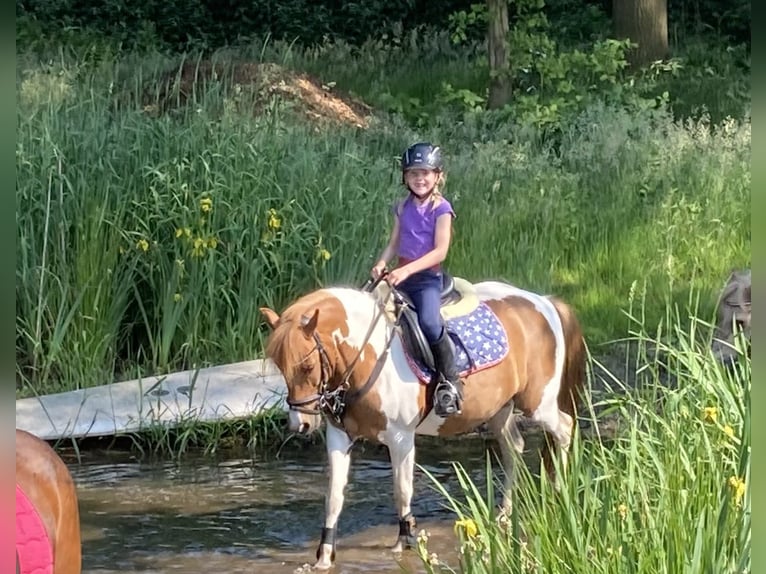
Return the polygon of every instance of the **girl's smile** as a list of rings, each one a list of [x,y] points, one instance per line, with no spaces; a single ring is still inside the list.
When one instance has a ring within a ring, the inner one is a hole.
[[[434,188],[438,179],[438,172],[434,170],[420,169],[409,169],[405,173],[405,181],[409,189],[418,197],[423,197],[429,194]]]

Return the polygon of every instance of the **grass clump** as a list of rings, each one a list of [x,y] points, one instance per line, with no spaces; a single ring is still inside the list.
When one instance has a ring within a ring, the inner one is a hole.
[[[452,572],[491,573],[509,572],[656,573],[708,572],[737,573],[751,571],[750,428],[750,360],[743,351],[739,362],[731,369],[722,366],[700,342],[699,331],[708,328],[694,321],[685,329],[675,320],[667,336],[649,337],[643,330],[634,334],[629,361],[640,361],[640,383],[628,389],[614,376],[608,399],[589,403],[590,418],[595,425],[610,411],[620,419],[620,430],[612,437],[578,435],[572,446],[569,469],[558,493],[545,478],[523,464],[517,466],[518,483],[513,496],[514,510],[510,519],[495,512],[495,492],[500,486],[488,463],[488,493],[479,492],[464,469],[456,468],[463,492],[455,497],[442,490],[448,504],[458,515],[459,564],[448,564],[428,551],[427,536],[421,537],[419,552],[428,574]]]

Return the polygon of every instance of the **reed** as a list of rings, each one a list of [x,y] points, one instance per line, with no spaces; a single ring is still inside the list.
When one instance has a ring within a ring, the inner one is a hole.
[[[324,129],[296,117],[295,110],[272,99],[257,115],[242,112],[259,97],[225,80],[205,84],[185,106],[163,99],[165,73],[181,64],[169,56],[109,55],[80,62],[64,52],[59,59],[24,64],[17,83],[17,250],[16,315],[17,396],[80,388],[126,378],[251,359],[261,355],[267,331],[257,310],[262,304],[279,309],[310,289],[336,283],[361,284],[390,231],[392,202],[402,194],[396,160],[402,148],[420,138],[439,142],[447,151],[448,194],[458,214],[447,269],[468,279],[503,278],[533,290],[557,293],[575,306],[592,345],[621,336],[628,323],[624,310],[633,289],[645,291],[647,325],[659,323],[668,304],[686,306],[691,289],[701,293],[701,316],[710,317],[717,293],[730,268],[749,265],[750,119],[712,123],[705,119],[677,121],[665,110],[648,110],[631,114],[605,104],[589,108],[552,140],[529,126],[495,123],[482,116],[436,115],[418,130],[384,114],[372,127]],[[303,53],[300,62],[312,62],[320,74],[322,57]],[[336,66],[339,55],[324,56],[328,66]],[[355,59],[352,69],[366,68]]]
[[[488,457],[486,493],[478,490],[465,468],[455,467],[463,492],[450,495],[435,479],[432,483],[458,517],[456,526],[459,561],[446,561],[428,550],[427,532],[421,535],[418,550],[428,574],[454,572],[477,573],[681,573],[704,572],[739,573],[751,570],[750,431],[750,360],[744,354],[734,369],[723,368],[700,343],[697,330],[707,330],[707,326],[693,321],[685,328],[675,319],[661,335],[650,336],[645,330],[634,331],[626,361],[637,363],[641,374],[638,386],[626,387],[618,375],[613,375],[611,392],[604,399],[590,401],[584,419],[598,425],[608,411],[619,418],[620,430],[612,437],[579,434],[573,443],[568,471],[557,493],[532,465],[518,464],[512,517],[497,515],[499,480]]]

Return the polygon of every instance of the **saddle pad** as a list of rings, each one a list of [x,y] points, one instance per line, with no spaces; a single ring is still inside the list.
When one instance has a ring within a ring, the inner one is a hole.
[[[476,309],[469,314],[446,320],[446,329],[455,344],[455,355],[456,365],[462,378],[493,366],[502,361],[508,353],[509,346],[505,330],[496,315],[483,301]],[[413,358],[409,353],[405,351],[410,366],[422,382],[427,384],[435,373],[420,361]]]
[[[20,574],[53,574],[53,554],[50,540],[44,525],[36,509],[17,483],[16,488],[16,551],[20,569]]]

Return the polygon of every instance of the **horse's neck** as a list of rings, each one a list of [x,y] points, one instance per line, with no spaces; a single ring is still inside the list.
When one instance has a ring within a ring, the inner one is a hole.
[[[325,290],[340,301],[345,311],[348,318],[349,329],[356,331],[367,328],[377,315],[379,310],[379,304],[377,298],[373,294],[357,289],[350,288],[334,287]]]
[[[349,381],[354,402],[364,403],[373,396],[373,404],[367,403],[368,407],[382,412],[388,419],[392,418],[404,421],[413,421],[418,419],[421,386],[416,374],[407,361],[400,338],[395,335],[394,319],[391,308],[383,309],[383,303],[390,300],[363,292],[344,292],[338,293],[346,308],[348,332],[343,341],[356,350],[349,356],[344,356],[346,363],[344,370],[356,359]],[[357,423],[363,428],[370,421],[361,420]],[[373,357],[369,352],[370,348],[375,352]],[[360,411],[369,414],[369,409]],[[348,416],[354,417],[353,411]]]
[[[380,360],[390,342],[391,333],[393,329],[393,323],[377,298],[371,294],[360,290],[335,288],[330,290],[342,303],[346,312],[348,333],[343,341],[363,354],[366,347],[370,345]],[[350,361],[354,358],[346,358]]]

